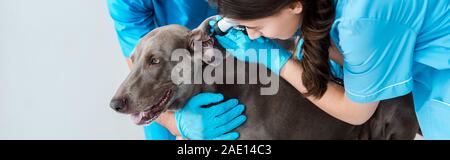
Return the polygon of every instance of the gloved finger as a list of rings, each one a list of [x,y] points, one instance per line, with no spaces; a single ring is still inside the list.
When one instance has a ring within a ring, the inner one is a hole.
[[[232,133],[228,133],[211,139],[212,140],[237,140],[239,137],[239,133],[237,132],[230,132]]]
[[[230,29],[226,35],[222,36],[215,36],[219,43],[226,49],[231,49],[235,50],[238,49],[243,49],[245,48],[240,48],[239,45],[243,45],[249,42],[251,42],[250,38],[241,31],[236,29],[232,29],[234,28]]]
[[[219,116],[215,119],[217,126],[222,126],[229,122],[238,116],[242,114],[245,109],[245,106],[241,104],[240,104],[230,110]]]
[[[224,98],[222,94],[218,93],[200,93],[193,97],[192,98],[189,102],[190,104],[188,105],[192,105],[200,107],[206,105],[212,104],[213,103],[217,103],[224,100]]]
[[[219,135],[230,132],[231,131],[243,124],[247,119],[248,118],[244,115],[242,115],[232,120],[226,124],[216,128],[215,131],[216,134]]]
[[[255,41],[259,43],[263,43],[261,44],[266,43],[268,42],[268,39],[264,37],[260,37],[255,40]]]
[[[208,24],[212,27],[220,20],[223,18],[219,15],[218,15],[216,16],[215,17],[215,18],[209,21]]]
[[[222,19],[223,19],[223,17],[219,15],[216,15],[215,20],[218,21]]]
[[[218,22],[215,20],[211,20],[207,23],[212,27]]]
[[[235,36],[239,34],[239,32],[243,32],[239,30],[234,28],[231,28],[225,36],[237,37]]]
[[[236,99],[231,99],[227,101],[216,105],[209,108],[208,109],[212,114],[216,116],[216,117],[221,115],[233,108],[234,108],[238,105],[239,101]]]
[[[244,33],[243,31],[238,30],[233,34],[235,37],[235,41],[239,41],[241,43],[248,43],[252,41],[249,36]]]
[[[214,32],[214,25],[218,22],[214,20],[212,20],[208,22],[209,26],[209,33],[207,34]]]
[[[238,44],[232,39],[229,38],[231,37],[223,36],[216,36],[216,38],[219,43],[223,48],[227,49],[231,49],[233,50],[238,49]]]

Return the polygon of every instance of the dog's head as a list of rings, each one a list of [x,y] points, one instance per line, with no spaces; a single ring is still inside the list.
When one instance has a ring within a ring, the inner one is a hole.
[[[213,48],[214,40],[207,35],[209,28],[208,22],[212,17],[207,19],[196,29],[192,31],[184,27],[177,25],[171,25],[155,29],[143,37],[133,51],[132,58],[133,65],[128,76],[120,86],[110,103],[111,108],[120,113],[131,114],[136,124],[140,125],[149,123],[159,117],[160,114],[168,110],[181,108],[188,99],[194,94],[200,90],[193,85],[176,84],[172,81],[171,74],[176,66],[181,66],[175,61],[171,61],[171,56],[176,50],[185,49],[189,57],[196,57],[192,54],[198,54],[193,52],[195,44],[200,42],[204,48]],[[200,59],[203,63],[204,53]],[[199,59],[191,58],[191,62]]]

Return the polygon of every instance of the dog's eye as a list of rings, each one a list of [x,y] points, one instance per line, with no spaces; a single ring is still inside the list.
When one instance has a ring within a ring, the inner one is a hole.
[[[159,64],[160,63],[160,59],[156,58],[151,58],[149,62],[149,63],[153,65],[154,64]]]

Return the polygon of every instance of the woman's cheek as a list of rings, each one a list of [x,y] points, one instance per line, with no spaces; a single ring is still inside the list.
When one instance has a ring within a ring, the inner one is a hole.
[[[277,37],[281,36],[279,32],[282,30],[274,29],[267,29],[262,31],[261,32],[263,33],[264,37],[273,39],[274,38],[279,38]]]
[[[289,28],[288,28],[281,26],[277,26],[272,30],[271,31],[267,36],[268,37],[279,39],[285,40],[291,38],[292,35],[291,34]]]

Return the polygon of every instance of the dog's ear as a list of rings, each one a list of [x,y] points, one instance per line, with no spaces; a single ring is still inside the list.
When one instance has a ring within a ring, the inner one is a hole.
[[[211,27],[209,25],[209,21],[214,19],[216,17],[212,16],[214,17],[210,17],[205,20],[195,29],[189,34],[189,46],[191,50],[195,50],[194,49],[195,42],[201,42],[203,47],[213,47],[214,45],[214,39],[209,36],[209,31]]]
[[[219,49],[214,48],[214,39],[210,37],[203,32],[198,30],[194,30],[192,33],[191,38],[190,45],[191,54],[194,58],[201,59],[201,61],[210,65],[216,66],[220,65],[223,61],[223,55]]]
[[[189,34],[189,48],[192,50],[194,50],[195,44],[196,42],[200,42],[201,43],[203,47],[213,47],[214,45],[214,39],[208,36],[207,32],[206,32],[202,29],[198,29],[198,28],[194,30]]]
[[[131,51],[131,55],[130,59],[133,64],[135,61],[136,54],[135,56],[134,51],[134,49],[132,53]]]

